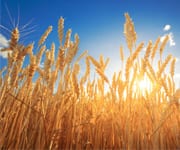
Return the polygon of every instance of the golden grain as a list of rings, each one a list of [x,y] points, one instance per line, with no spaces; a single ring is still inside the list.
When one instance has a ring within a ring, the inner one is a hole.
[[[149,61],[146,62],[147,66],[148,70],[149,70],[151,75],[152,75],[154,80],[156,80],[156,75],[154,70],[152,66]]]
[[[101,55],[97,61],[93,56],[88,56],[87,51],[83,52],[74,62],[73,60],[78,51],[80,39],[76,33],[73,41],[71,41],[71,29],[67,30],[66,36],[64,38],[64,20],[61,16],[58,23],[58,33],[60,44],[57,58],[55,55],[56,48],[53,42],[49,50],[46,50],[45,41],[52,28],[51,25],[40,40],[37,47],[38,53],[34,56],[34,46],[31,42],[27,47],[18,43],[19,36],[17,31],[12,31],[11,44],[12,53],[8,55],[8,60],[7,70],[0,70],[0,149],[89,149],[179,149],[179,135],[177,134],[179,130],[179,108],[180,90],[175,88],[174,76],[175,70],[175,59],[169,54],[163,63],[162,56],[157,60],[155,60],[155,55],[161,38],[158,38],[153,47],[150,40],[143,57],[140,53],[145,44],[141,43],[137,47],[135,46],[137,37],[131,17],[126,13],[126,22],[124,26],[124,31],[128,49],[130,50],[130,54],[126,59],[123,53],[123,47],[120,47],[120,60],[126,62],[125,67],[120,68],[118,72],[114,72],[111,80],[105,73],[110,59]],[[161,44],[160,51],[161,56],[168,39]],[[30,63],[26,65],[25,58],[30,56]],[[167,66],[170,61],[170,75],[167,71]],[[153,64],[153,60],[158,62],[158,69]],[[45,53],[45,59],[41,62],[44,51]],[[91,69],[90,63],[94,64],[94,69]],[[44,64],[44,66],[40,68],[40,64]],[[85,66],[83,63],[85,56]]]
[[[79,46],[78,48],[79,42],[79,37],[76,33],[75,36],[75,42],[74,43],[70,43],[70,45],[68,49],[65,62],[68,64],[70,64],[77,53]]]
[[[74,94],[75,92],[78,99],[80,92],[78,81],[76,76],[77,74],[76,70],[77,72],[76,68],[72,75],[73,88]]]
[[[88,54],[88,51],[87,50],[85,51],[78,57],[76,61],[77,63],[84,57]]]
[[[138,56],[144,45],[144,43],[140,43],[136,50],[134,52],[131,57],[131,61],[134,62],[134,61]]]
[[[63,35],[64,37],[64,20],[61,16],[58,22],[58,34],[60,43],[62,46]]]
[[[157,77],[160,77],[166,67],[170,60],[171,60],[172,56],[173,55],[169,54],[160,68],[157,74]]]
[[[128,57],[126,62],[125,73],[126,80],[128,83],[129,79],[129,73],[131,65],[131,57]]]
[[[124,61],[124,57],[123,48],[124,47],[120,46],[120,58],[123,63]]]
[[[58,57],[56,63],[56,68],[58,68],[62,71],[64,67],[65,63],[65,50],[62,48],[60,48],[58,53]]]
[[[86,70],[84,75],[81,79],[80,84],[82,85],[86,82],[88,77],[89,77],[90,73],[90,63],[87,55],[85,62],[86,62]]]
[[[152,46],[152,41],[149,41],[148,46],[147,45],[146,51],[144,57],[143,63],[142,66],[142,70],[141,74],[143,75],[146,69],[147,63],[151,52]]]
[[[134,25],[128,13],[125,13],[126,23],[125,21],[124,28],[124,33],[126,38],[126,42],[128,47],[130,51],[130,53],[132,53],[132,49],[136,41],[137,37],[134,27]]]
[[[58,52],[58,56],[57,57],[55,67],[56,65],[56,69],[60,69],[62,71],[64,67],[65,59],[65,50],[61,47],[60,47]]]
[[[22,59],[28,54],[32,54],[33,49],[34,47],[34,43],[32,43],[27,46],[28,47],[23,48],[23,50],[22,51],[18,53],[18,55],[17,59],[20,60],[18,59]]]
[[[50,58],[52,62],[52,64],[54,64],[55,58],[55,44],[54,41],[51,45],[50,54]]]
[[[149,41],[146,51],[144,57],[145,61],[147,61],[150,55],[150,54],[152,47],[152,41]]]
[[[48,36],[52,30],[52,26],[49,26],[47,30],[45,32],[41,37],[38,43],[38,46],[41,46],[45,41]]]
[[[65,42],[64,45],[64,49],[69,48],[71,40],[71,35],[72,31],[73,30],[69,29],[66,34]]]
[[[46,46],[44,44],[40,49],[36,56],[37,58],[37,62],[36,62],[38,66],[40,64],[42,56],[46,48]]]
[[[156,52],[158,48],[158,46],[160,42],[160,38],[159,36],[155,43],[152,49],[151,58],[153,60],[155,56]]]
[[[107,77],[106,77],[101,69],[97,68],[96,69],[97,73],[99,74],[102,79],[108,83],[109,83],[109,81]]]
[[[9,45],[9,49],[12,50],[15,48],[18,42],[19,38],[20,34],[19,36],[19,32],[18,28],[16,28],[12,31],[11,36],[11,37]]]
[[[36,62],[36,56],[31,56],[30,59],[30,64],[29,73],[28,73],[30,78],[31,80],[35,72],[37,67]]]
[[[160,47],[160,57],[162,57],[162,54],[167,43],[169,39],[169,35],[166,35],[166,36],[162,42],[162,43]]]
[[[101,66],[92,56],[88,56],[88,59],[91,60],[91,61],[96,68],[101,68]]]
[[[170,69],[170,73],[172,77],[174,76],[175,68],[176,58],[173,58],[173,59],[171,63]]]

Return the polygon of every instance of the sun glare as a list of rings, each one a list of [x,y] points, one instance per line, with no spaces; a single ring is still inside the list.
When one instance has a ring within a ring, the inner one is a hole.
[[[151,88],[151,84],[149,80],[147,79],[142,79],[144,80],[140,80],[139,83],[139,87],[142,91],[145,90],[149,91]]]
[[[148,92],[149,93],[152,89],[152,83],[149,78],[145,75],[142,79],[138,79],[135,81],[135,85],[136,89],[135,87],[136,93],[138,90],[140,94],[144,96],[145,96],[146,92]]]

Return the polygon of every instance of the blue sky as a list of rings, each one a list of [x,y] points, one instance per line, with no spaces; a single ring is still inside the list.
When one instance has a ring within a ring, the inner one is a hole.
[[[36,43],[49,25],[53,25],[53,32],[49,37],[47,42],[58,42],[57,33],[57,23],[60,16],[65,17],[65,30],[71,27],[73,34],[77,33],[80,37],[80,48],[79,53],[81,53],[85,50],[88,50],[89,54],[97,58],[101,53],[106,57],[110,57],[111,60],[108,71],[110,72],[120,67],[119,50],[119,45],[124,45],[126,55],[128,55],[128,51],[126,47],[125,40],[123,33],[123,27],[125,20],[124,13],[128,12],[133,20],[138,37],[137,44],[144,40],[145,44],[151,39],[154,43],[158,36],[162,37],[166,34],[172,34],[172,43],[167,45],[164,55],[171,53],[175,56],[180,59],[180,27],[180,19],[178,19],[180,15],[180,0],[108,0],[93,0],[89,1],[85,0],[33,0],[29,1],[25,0],[0,0],[0,24],[12,30],[12,24],[6,8],[8,8],[13,19],[17,21],[19,15],[19,26],[22,26],[32,20],[31,26],[35,26],[35,31],[19,41],[25,44],[34,41]],[[9,40],[9,33],[2,29],[0,29],[0,37],[2,42],[2,36]],[[6,59],[0,56],[0,69],[6,64]],[[176,73],[178,77],[180,74],[180,61],[178,61],[176,65]],[[165,26],[169,25],[170,29],[164,31]]]

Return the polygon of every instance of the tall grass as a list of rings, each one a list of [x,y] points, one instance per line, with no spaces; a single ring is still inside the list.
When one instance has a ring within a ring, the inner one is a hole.
[[[49,26],[47,30],[40,39],[38,45],[39,52],[33,55],[34,45],[30,43],[28,46],[18,44],[19,33],[17,28],[12,32],[12,36],[10,42],[10,46],[5,50],[11,51],[8,57],[8,64],[6,68],[0,72],[2,76],[0,84],[0,148],[3,149],[180,149],[180,124],[179,105],[180,91],[175,89],[174,75],[175,65],[175,59],[172,55],[168,55],[164,61],[162,58],[163,51],[168,40],[168,36],[161,44],[159,37],[154,45],[150,40],[144,56],[139,56],[144,46],[143,42],[135,46],[137,37],[133,23],[129,15],[125,14],[126,21],[124,27],[124,32],[130,54],[127,59],[124,56],[123,47],[120,48],[120,57],[125,67],[114,74],[112,79],[109,79],[104,72],[110,59],[105,59],[101,55],[98,61],[84,52],[77,60],[73,60],[78,50],[79,38],[77,34],[74,37],[74,41],[71,41],[71,30],[69,29],[64,36],[64,20],[61,16],[58,25],[59,45],[55,47],[54,42],[49,50],[45,47],[45,41],[53,26]],[[85,59],[86,65],[86,70],[84,70],[84,75],[80,76],[80,63],[81,59]],[[91,79],[92,69],[93,65],[98,76],[97,78]],[[24,58],[30,56],[30,61],[28,65],[23,68]],[[159,58],[158,69],[155,69],[156,62],[154,58],[156,54],[160,56]],[[40,68],[41,59],[42,55],[45,55],[44,67]],[[58,50],[58,56],[55,58],[55,50]],[[38,77],[33,79],[36,72]],[[167,72],[167,66],[171,69]]]

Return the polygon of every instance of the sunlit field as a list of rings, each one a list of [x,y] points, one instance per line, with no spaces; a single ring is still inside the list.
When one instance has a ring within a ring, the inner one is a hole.
[[[169,39],[168,34],[164,39],[162,43],[158,37],[154,43],[150,40],[146,46],[144,43],[136,43],[137,37],[134,25],[129,15],[125,12],[124,35],[126,39],[127,47],[120,47],[117,53],[121,62],[119,65],[120,70],[114,73],[111,79],[106,74],[106,69],[110,63],[109,58],[104,58],[102,54],[97,60],[86,51],[79,56],[76,56],[80,42],[78,34],[72,35],[71,29],[64,31],[64,19],[61,17],[58,22],[58,28],[57,32],[59,39],[59,43],[52,43],[51,47],[46,47],[46,40],[54,27],[49,26],[40,39],[36,48],[31,42],[28,46],[23,45],[18,42],[20,35],[17,27],[11,33],[11,38],[8,47],[0,50],[8,53],[8,65],[0,71],[0,149],[100,149],[167,149],[180,149],[180,109],[179,105],[180,89],[176,89],[174,77],[176,58],[170,54],[164,57],[163,52]],[[25,57],[29,57],[29,65],[23,66]],[[124,55],[124,49],[129,49],[129,55],[126,59]],[[81,69],[81,65],[86,65],[85,71]],[[40,59],[45,56],[44,62]],[[55,51],[59,54],[55,57]],[[34,50],[38,50],[37,54]],[[142,50],[146,48],[145,52]]]

